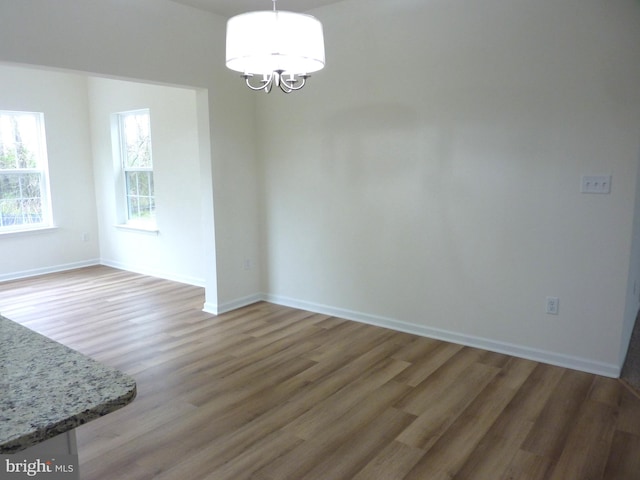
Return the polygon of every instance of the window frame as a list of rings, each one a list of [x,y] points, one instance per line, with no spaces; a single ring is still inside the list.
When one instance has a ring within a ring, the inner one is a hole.
[[[121,205],[119,214],[123,220],[116,226],[134,230],[157,231],[156,214],[155,175],[153,161],[153,150],[151,128],[151,113],[149,108],[138,109],[119,112],[114,114],[117,131],[117,144],[114,149],[117,151],[119,174],[119,181],[120,185],[118,188],[122,193],[122,202],[117,202]],[[149,131],[149,148],[150,166],[142,167],[131,167],[127,166],[127,160],[128,156],[127,147],[127,139],[125,125],[125,120],[127,116],[144,114],[148,117]],[[132,196],[129,191],[128,174],[137,172],[150,173],[149,195],[144,196],[151,200],[152,206],[150,210],[150,217],[147,219],[136,217],[132,217],[130,199]]]
[[[36,124],[34,133],[36,146],[32,151],[34,154],[36,162],[36,167],[22,168],[0,168],[0,172],[7,172],[10,174],[24,175],[35,174],[39,174],[40,211],[41,221],[32,223],[24,223],[8,225],[2,225],[2,219],[0,214],[0,235],[49,229],[54,228],[52,202],[49,178],[49,166],[45,124],[44,112],[25,111],[13,110],[0,110],[0,116],[7,115],[13,115],[34,116]]]

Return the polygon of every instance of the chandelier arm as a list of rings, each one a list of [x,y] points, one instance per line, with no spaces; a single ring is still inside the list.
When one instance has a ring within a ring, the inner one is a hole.
[[[270,75],[267,80],[261,80],[262,85],[258,86],[255,86],[250,83],[250,79],[255,75],[251,74],[242,74],[241,77],[245,79],[245,83],[251,90],[258,91],[263,90],[267,93],[271,93],[270,92],[273,86],[273,75]]]
[[[283,92],[288,93],[299,90],[303,88],[306,82],[306,80],[311,75],[303,74],[299,76],[292,81],[288,82],[283,78],[280,79],[280,87]],[[286,88],[286,90],[282,87],[283,83]],[[296,84],[299,82],[299,85]]]
[[[286,93],[290,93],[292,90],[283,75],[282,76],[283,71],[281,70],[277,70],[277,71],[273,73],[276,78],[275,82],[282,92]]]
[[[310,75],[304,74],[300,76],[301,80],[300,81],[300,85],[293,89],[295,90],[299,90],[305,86],[307,78],[309,78]]]

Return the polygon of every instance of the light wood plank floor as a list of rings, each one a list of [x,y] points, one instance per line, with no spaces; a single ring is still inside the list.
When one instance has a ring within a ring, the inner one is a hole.
[[[480,480],[533,479],[584,480],[640,480],[640,402],[619,381],[290,308],[260,303],[216,317],[202,312],[204,291],[194,287],[103,267],[93,267],[0,284],[0,313],[137,378],[139,396],[131,405],[77,429],[82,480],[190,479],[323,480],[467,479]]]

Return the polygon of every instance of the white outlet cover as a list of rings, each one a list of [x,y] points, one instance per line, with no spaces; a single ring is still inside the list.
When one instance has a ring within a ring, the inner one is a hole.
[[[545,313],[552,315],[558,315],[559,311],[559,298],[557,297],[546,297],[545,302],[546,302],[545,307]]]

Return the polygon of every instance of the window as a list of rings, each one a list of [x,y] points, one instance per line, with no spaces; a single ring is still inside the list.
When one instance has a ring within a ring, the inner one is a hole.
[[[133,226],[138,226],[142,228],[155,228],[155,203],[149,109],[118,113],[120,152],[126,203],[126,224]]]
[[[0,232],[5,232],[48,227],[52,225],[48,181],[48,172],[43,113],[4,111],[0,111]]]

